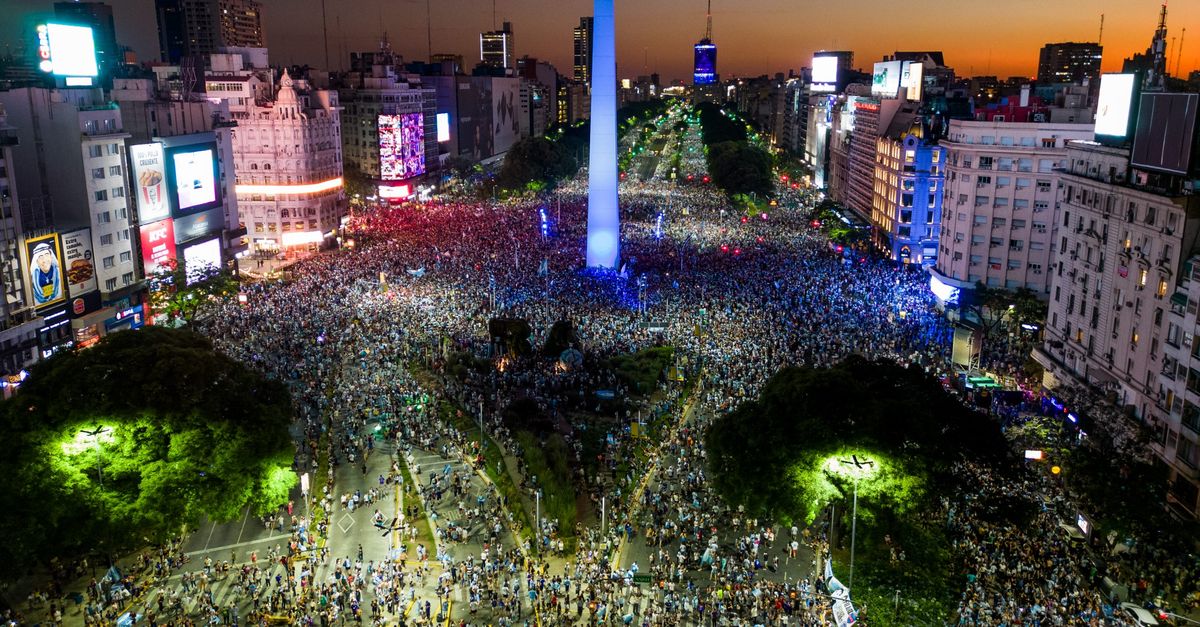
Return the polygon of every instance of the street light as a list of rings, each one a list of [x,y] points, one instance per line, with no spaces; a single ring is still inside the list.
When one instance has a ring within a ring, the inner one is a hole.
[[[850,459],[842,459],[834,457],[826,461],[826,469],[850,478],[854,481],[852,520],[852,535],[849,574],[847,585],[849,589],[853,590],[853,583],[854,565],[856,544],[857,496],[859,480],[864,477],[874,474],[877,470],[875,462],[864,457],[860,458],[857,454],[852,454]]]

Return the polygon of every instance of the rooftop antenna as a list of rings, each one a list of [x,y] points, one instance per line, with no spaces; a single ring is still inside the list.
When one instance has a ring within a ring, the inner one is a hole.
[[[712,23],[711,4],[711,0],[708,0],[707,19],[706,32],[704,40],[711,41],[712,35]]]
[[[1183,46],[1186,33],[1186,28],[1182,28],[1179,40],[1179,45],[1176,52],[1176,76],[1179,76],[1181,71],[1181,62]]]
[[[1103,38],[1104,26],[1105,15],[1102,13],[1100,17],[1100,25],[1098,41],[1097,40],[1098,45],[1102,45]]]
[[[426,0],[427,8],[427,48],[428,60],[432,63],[432,28],[431,5],[430,0]]]
[[[496,0],[493,0],[492,5],[493,3],[493,31],[497,30],[496,29],[496,17],[497,13],[496,6]]]
[[[327,70],[330,69],[329,54],[327,20],[326,7],[326,1],[322,0],[321,4],[322,8],[322,22],[323,40],[324,48],[325,66]]]

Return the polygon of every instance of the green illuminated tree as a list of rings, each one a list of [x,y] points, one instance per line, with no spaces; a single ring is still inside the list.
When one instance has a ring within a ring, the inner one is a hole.
[[[149,276],[152,311],[165,313],[175,326],[190,324],[207,310],[223,303],[236,296],[238,289],[238,280],[231,270],[210,266],[185,272],[184,264],[172,259],[167,267]]]
[[[219,521],[238,518],[248,506],[257,513],[267,513],[285,503],[297,479],[291,468],[293,449],[288,433],[292,409],[286,388],[213,351],[207,339],[187,331],[150,327],[141,330],[110,335],[88,351],[60,354],[35,366],[17,395],[0,405],[0,431],[11,451],[0,460],[0,470],[9,480],[0,483],[0,496],[6,504],[0,528],[7,541],[0,547],[0,560],[20,564],[57,555],[67,556],[95,548],[111,552],[166,538],[206,516]]]

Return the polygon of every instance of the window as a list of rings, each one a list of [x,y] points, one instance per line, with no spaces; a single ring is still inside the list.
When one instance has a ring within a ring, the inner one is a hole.
[[[95,201],[100,202],[108,200],[108,194],[107,190],[99,190],[94,193],[94,197]]]
[[[98,158],[102,156],[102,149],[101,145],[97,144],[93,144],[88,147],[88,153],[90,158]]]
[[[115,256],[108,256],[103,258],[102,265],[105,269],[112,268],[115,266]]]
[[[125,229],[118,232],[117,235],[119,241],[127,241],[130,237],[130,233],[129,229]]]
[[[93,179],[102,179],[106,177],[105,170],[102,166],[98,168],[93,168],[91,174]]]
[[[117,278],[108,278],[105,283],[105,290],[110,291],[115,290],[117,286]]]
[[[111,193],[111,197],[116,198],[123,198],[125,194],[124,193],[124,187],[115,187],[117,188],[112,188]]]
[[[111,176],[117,177],[121,176],[121,165],[113,165],[115,166],[110,166],[107,173]]]
[[[132,258],[132,253],[129,251],[121,252],[119,258],[122,263],[130,262]]]
[[[111,222],[111,213],[107,211],[97,214],[97,223],[102,224],[106,224]]]
[[[1185,437],[1179,437],[1178,442],[1176,457],[1185,464],[1190,467],[1195,468],[1197,464],[1197,447],[1195,443]]]
[[[134,274],[131,272],[127,272],[122,275],[121,279],[123,285],[129,285],[133,283],[134,278]]]
[[[979,169],[984,170],[991,170],[993,166],[993,158],[988,156],[981,156],[979,159]]]
[[[128,215],[128,211],[127,208],[122,207],[115,210],[115,217],[118,219],[127,219]]]
[[[113,244],[113,238],[112,234],[103,234],[100,238],[100,246],[108,246]]]

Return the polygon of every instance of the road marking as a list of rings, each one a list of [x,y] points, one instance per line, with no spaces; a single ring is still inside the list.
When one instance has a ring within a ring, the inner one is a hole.
[[[338,521],[337,525],[341,530],[343,534],[347,534],[349,529],[352,527],[355,521],[349,512],[346,512],[340,520]]]
[[[247,506],[244,518],[240,529],[239,534],[235,543],[241,542],[241,538],[244,532],[245,525],[248,520],[249,515],[251,507]]]
[[[209,534],[203,551],[207,551],[212,536],[215,531],[216,523],[210,520],[209,522],[211,526]]]
[[[234,544],[208,548],[206,543],[206,548],[185,553],[187,557],[201,555],[206,553],[219,551],[225,549],[230,549],[273,541],[283,538],[290,538],[290,536],[281,534],[279,535],[273,535],[268,537],[255,540],[251,540]]]

